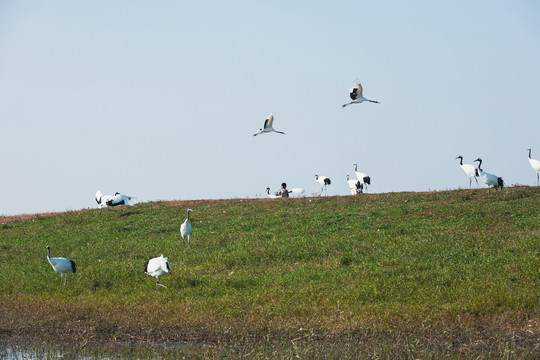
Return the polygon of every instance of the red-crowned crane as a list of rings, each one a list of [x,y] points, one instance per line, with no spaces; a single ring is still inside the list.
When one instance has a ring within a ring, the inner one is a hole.
[[[95,199],[98,204],[101,212],[101,208],[106,206],[111,207],[122,205],[133,205],[135,202],[135,198],[125,195],[116,192],[114,196],[110,195],[103,195],[98,189],[95,195]]]
[[[469,188],[471,188],[472,178],[474,178],[477,184],[477,186],[479,186],[478,181],[476,177],[476,168],[474,165],[470,164],[463,164],[463,158],[460,154],[460,156],[456,157],[456,159],[460,159],[460,166],[464,172],[468,175],[469,179]]]
[[[326,196],[326,191],[327,185],[331,185],[331,179],[325,176],[320,176],[317,174],[315,174],[316,181],[321,185],[321,191],[320,196],[324,190]]]
[[[253,136],[256,136],[265,133],[275,132],[281,134],[285,134],[284,132],[278,131],[273,128],[273,124],[274,118],[273,114],[271,113],[266,119],[263,127],[259,132],[254,134]]]
[[[355,195],[361,193],[362,193],[363,187],[363,185],[357,180],[350,180],[349,178],[349,174],[347,174],[346,177],[346,179],[350,189],[351,195]]]
[[[183,241],[185,244],[185,236],[187,236],[188,240],[188,247],[190,244],[190,236],[192,232],[192,228],[191,224],[189,220],[191,210],[192,212],[193,210],[189,208],[187,210],[187,217],[185,221],[181,224],[180,230]]]
[[[76,273],[76,264],[72,261],[62,257],[58,258],[50,258],[50,248],[51,247],[47,246],[47,260],[51,265],[55,272],[59,272],[61,276],[60,289],[62,288],[62,282],[64,279],[64,286],[67,282],[67,273]]]
[[[535,159],[531,158],[531,147],[527,148],[527,149],[529,153],[528,158],[529,161],[533,170],[535,170],[537,177],[537,186],[539,185],[540,177],[539,179],[540,169],[540,161]]]
[[[160,257],[154,257],[147,260],[145,264],[145,273],[151,276],[156,277],[156,287],[158,286],[167,287],[159,283],[160,276],[166,275],[170,274],[170,269],[171,271],[170,265],[167,258],[163,257],[162,253]]]
[[[354,163],[355,171],[354,169],[357,178],[363,186],[364,187],[366,188],[366,193],[367,191],[367,185],[370,185],[371,181],[370,177],[367,174],[360,172],[357,171],[357,163]]]
[[[366,101],[374,103],[380,103],[377,101],[368,99],[363,96],[363,89],[361,84],[359,80],[355,80],[352,86],[349,91],[350,99],[351,97],[352,101],[346,104],[343,104],[342,107],[345,107],[349,105],[362,103],[362,102]]]
[[[490,187],[494,187],[497,191],[500,186],[501,190],[504,186],[504,182],[502,178],[490,173],[485,172],[481,169],[482,161],[482,160],[483,159],[479,158],[473,161],[478,162],[479,162],[477,170],[477,173],[488,187],[488,198],[490,194]]]

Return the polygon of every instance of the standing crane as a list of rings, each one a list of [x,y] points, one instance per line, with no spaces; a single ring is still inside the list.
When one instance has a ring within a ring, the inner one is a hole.
[[[62,283],[64,280],[64,287],[67,282],[67,273],[71,272],[76,274],[76,264],[72,261],[62,257],[56,258],[50,258],[50,246],[47,246],[47,259],[50,264],[55,272],[59,272],[61,276],[60,289],[62,288]]]
[[[531,158],[531,147],[527,148],[527,149],[529,153],[528,158],[529,161],[533,170],[535,170],[537,177],[537,186],[539,185],[540,177],[539,179],[540,173],[540,161],[535,159]]]
[[[472,178],[474,178],[477,184],[477,186],[479,186],[478,181],[476,177],[476,168],[474,165],[470,164],[463,164],[463,158],[460,154],[460,156],[456,157],[456,159],[460,159],[460,166],[464,172],[468,175],[469,179],[469,188],[471,188]]]
[[[477,173],[488,187],[488,198],[490,194],[490,187],[494,187],[497,191],[500,186],[501,190],[504,186],[504,182],[502,178],[497,176],[496,175],[485,172],[481,169],[482,160],[483,159],[479,158],[473,161],[478,162],[479,162],[477,170]]]

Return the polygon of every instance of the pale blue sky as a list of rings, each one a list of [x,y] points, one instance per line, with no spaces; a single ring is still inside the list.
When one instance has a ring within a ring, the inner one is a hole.
[[[0,150],[3,158],[0,185],[0,215],[70,210],[97,206],[93,198],[97,188],[104,193],[122,192],[144,201],[186,199],[260,197],[267,185],[276,190],[283,181],[312,193],[320,189],[313,176],[317,172],[333,179],[328,195],[348,195],[345,175],[353,172],[353,161],[373,179],[369,192],[445,190],[468,186],[468,179],[458,165],[457,155],[463,155],[467,164],[482,156],[484,170],[502,176],[507,184],[535,185],[536,177],[527,160],[526,147],[533,147],[533,157],[540,159],[540,4],[536,1],[304,1],[88,1],[0,1]],[[361,79],[366,97],[380,101],[341,108],[349,100],[348,89],[356,78]],[[270,134],[253,137],[271,111],[275,117],[274,127],[288,135]]]

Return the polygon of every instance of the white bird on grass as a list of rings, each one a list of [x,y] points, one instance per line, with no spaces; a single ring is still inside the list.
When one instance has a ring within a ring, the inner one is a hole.
[[[180,230],[183,241],[185,244],[185,240],[184,237],[187,236],[188,240],[188,247],[190,244],[190,236],[192,232],[192,227],[190,222],[189,221],[190,212],[194,210],[188,208],[187,211],[187,217],[185,221],[181,224]]]
[[[51,247],[47,246],[47,260],[51,265],[55,272],[59,272],[61,276],[60,289],[62,288],[62,282],[64,279],[64,286],[67,282],[67,273],[71,272],[76,274],[76,266],[74,262],[65,258],[50,258],[50,248]]]
[[[95,199],[98,204],[100,209],[105,206],[112,207],[122,205],[132,205],[135,203],[134,198],[126,195],[121,194],[117,191],[114,196],[110,195],[103,195],[98,189],[95,195]]]
[[[531,148],[527,148],[528,152],[529,152],[528,159],[532,167],[536,172],[537,178],[537,186],[539,185],[540,177],[539,179],[540,167],[540,161],[535,159],[531,158]]]
[[[482,160],[483,159],[479,158],[473,161],[478,162],[479,162],[478,168],[477,169],[477,173],[488,187],[488,198],[490,194],[490,187],[494,187],[497,191],[500,186],[501,190],[504,186],[504,182],[502,178],[497,176],[496,175],[485,172],[481,169]]]
[[[350,98],[353,100],[349,103],[341,105],[343,106],[341,107],[345,107],[349,105],[362,103],[362,102],[366,101],[374,103],[380,103],[377,101],[368,99],[363,96],[363,89],[361,84],[359,80],[355,80],[352,86],[349,91],[350,93]]]
[[[349,174],[346,175],[347,182],[349,186],[351,194],[351,195],[355,195],[361,193],[362,193],[363,185],[357,180],[350,180],[349,178]]]
[[[281,134],[285,134],[284,132],[278,131],[273,128],[273,124],[274,118],[272,112],[266,119],[264,123],[264,127],[257,133],[252,136],[256,136],[265,133],[275,132]]]
[[[156,277],[156,287],[158,286],[167,287],[159,283],[159,277],[165,275],[169,274],[171,269],[167,258],[163,257],[163,253],[160,257],[154,257],[147,260],[145,264],[145,273],[151,276]]]
[[[371,180],[369,176],[367,174],[360,172],[357,171],[357,163],[354,163],[355,171],[356,176],[358,180],[366,189],[366,193],[367,191],[367,185],[370,185]]]
[[[478,181],[476,177],[476,168],[474,165],[470,164],[463,164],[463,158],[460,154],[460,156],[456,157],[456,159],[460,159],[460,166],[467,175],[468,175],[469,179],[469,188],[471,188],[472,180],[472,178],[474,178],[477,184],[477,186],[479,186]]]
[[[270,187],[267,187],[266,190],[267,196],[272,199],[281,198],[279,197],[282,197],[275,194],[271,194],[270,191]]]
[[[325,191],[325,195],[326,195],[326,191],[327,185],[331,185],[331,179],[325,176],[320,176],[317,174],[315,174],[316,181],[321,185],[321,191],[320,195],[322,194],[323,190]]]

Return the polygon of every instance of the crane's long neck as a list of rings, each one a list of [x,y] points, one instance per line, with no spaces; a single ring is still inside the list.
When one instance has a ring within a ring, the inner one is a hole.
[[[482,172],[483,170],[481,168],[482,160],[477,161],[479,162],[478,166],[478,170]]]
[[[190,210],[188,210],[187,213],[187,220],[189,221],[190,214]]]
[[[460,161],[460,165],[463,165],[463,158],[461,157],[459,157]]]
[[[354,164],[355,168],[355,173],[357,170],[357,164],[356,163]]]
[[[529,154],[528,156],[530,160],[531,158],[531,148],[528,149]]]

